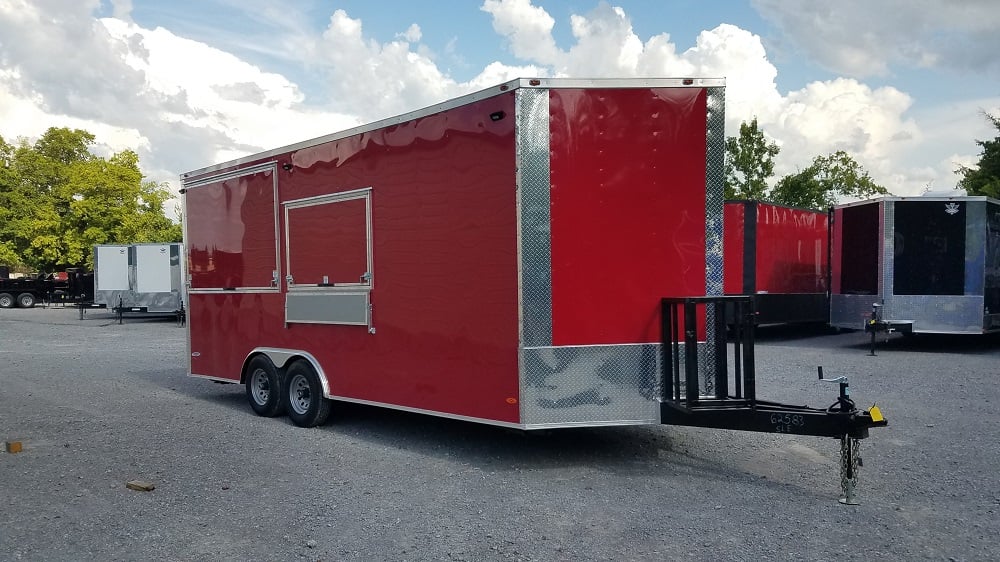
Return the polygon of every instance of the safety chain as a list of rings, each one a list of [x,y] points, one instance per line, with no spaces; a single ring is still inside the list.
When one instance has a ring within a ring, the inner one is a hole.
[[[707,366],[701,370],[702,382],[705,395],[711,396],[715,395],[715,387],[714,368],[718,360],[714,352],[715,346],[713,345],[714,333],[708,334],[709,342],[703,347],[699,347],[698,351],[699,355],[699,364]],[[707,311],[709,326],[714,322],[714,310]]]
[[[864,465],[859,453],[860,440],[846,435],[841,438],[841,480],[842,496],[839,501],[844,504],[849,505],[856,505],[859,503],[856,498],[855,493],[858,480],[858,468]]]

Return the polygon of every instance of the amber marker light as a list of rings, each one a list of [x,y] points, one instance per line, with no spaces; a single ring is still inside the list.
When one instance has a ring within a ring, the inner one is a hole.
[[[508,397],[506,400],[507,403],[511,405],[513,405],[517,404],[518,401],[517,398],[513,397]]]

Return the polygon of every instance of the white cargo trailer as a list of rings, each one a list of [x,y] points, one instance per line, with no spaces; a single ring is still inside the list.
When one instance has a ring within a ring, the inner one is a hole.
[[[94,248],[95,305],[112,309],[120,309],[124,312],[155,313],[176,313],[183,310],[184,295],[185,261],[183,257],[183,245],[179,243],[148,243],[124,245],[99,245]]]

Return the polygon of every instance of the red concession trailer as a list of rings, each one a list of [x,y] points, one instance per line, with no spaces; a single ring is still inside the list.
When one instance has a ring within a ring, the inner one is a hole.
[[[520,428],[660,423],[657,387],[661,297],[721,294],[721,229],[724,125],[724,80],[636,79],[630,80],[520,79],[399,117],[182,174],[188,266],[190,374],[218,381],[246,383],[250,405],[261,415],[275,415],[286,406],[293,422],[308,426],[324,421],[332,398]]]
[[[757,323],[829,322],[829,216],[827,212],[790,207],[771,203],[741,200],[724,202],[724,292],[728,295],[754,295]]]
[[[728,366],[722,292],[722,238],[724,139],[724,82],[718,79],[519,79],[407,115],[182,174],[187,259],[190,374],[219,382],[243,383],[253,411],[268,417],[286,412],[295,424],[308,427],[325,421],[334,401],[348,401],[523,429],[664,423],[842,437],[842,447],[885,420],[853,408],[843,382],[839,407],[812,409],[755,400],[752,337],[744,337]]]

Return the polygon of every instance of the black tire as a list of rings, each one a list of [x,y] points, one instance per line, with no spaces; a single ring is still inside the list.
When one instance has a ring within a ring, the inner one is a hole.
[[[285,410],[285,402],[283,398],[283,389],[281,373],[267,356],[259,355],[251,360],[247,368],[246,383],[246,394],[251,407],[256,414],[263,417],[273,417],[283,414]]]
[[[326,422],[331,411],[331,401],[323,396],[323,389],[318,374],[308,362],[300,360],[292,363],[288,368],[285,375],[285,395],[288,415],[294,424],[300,427],[312,427],[320,425]]]
[[[12,295],[8,293],[0,293],[0,308],[4,308],[8,309],[14,307],[16,301]]]
[[[17,296],[17,304],[22,308],[30,308],[34,307],[36,303],[36,299],[34,295],[30,293],[23,293]]]

